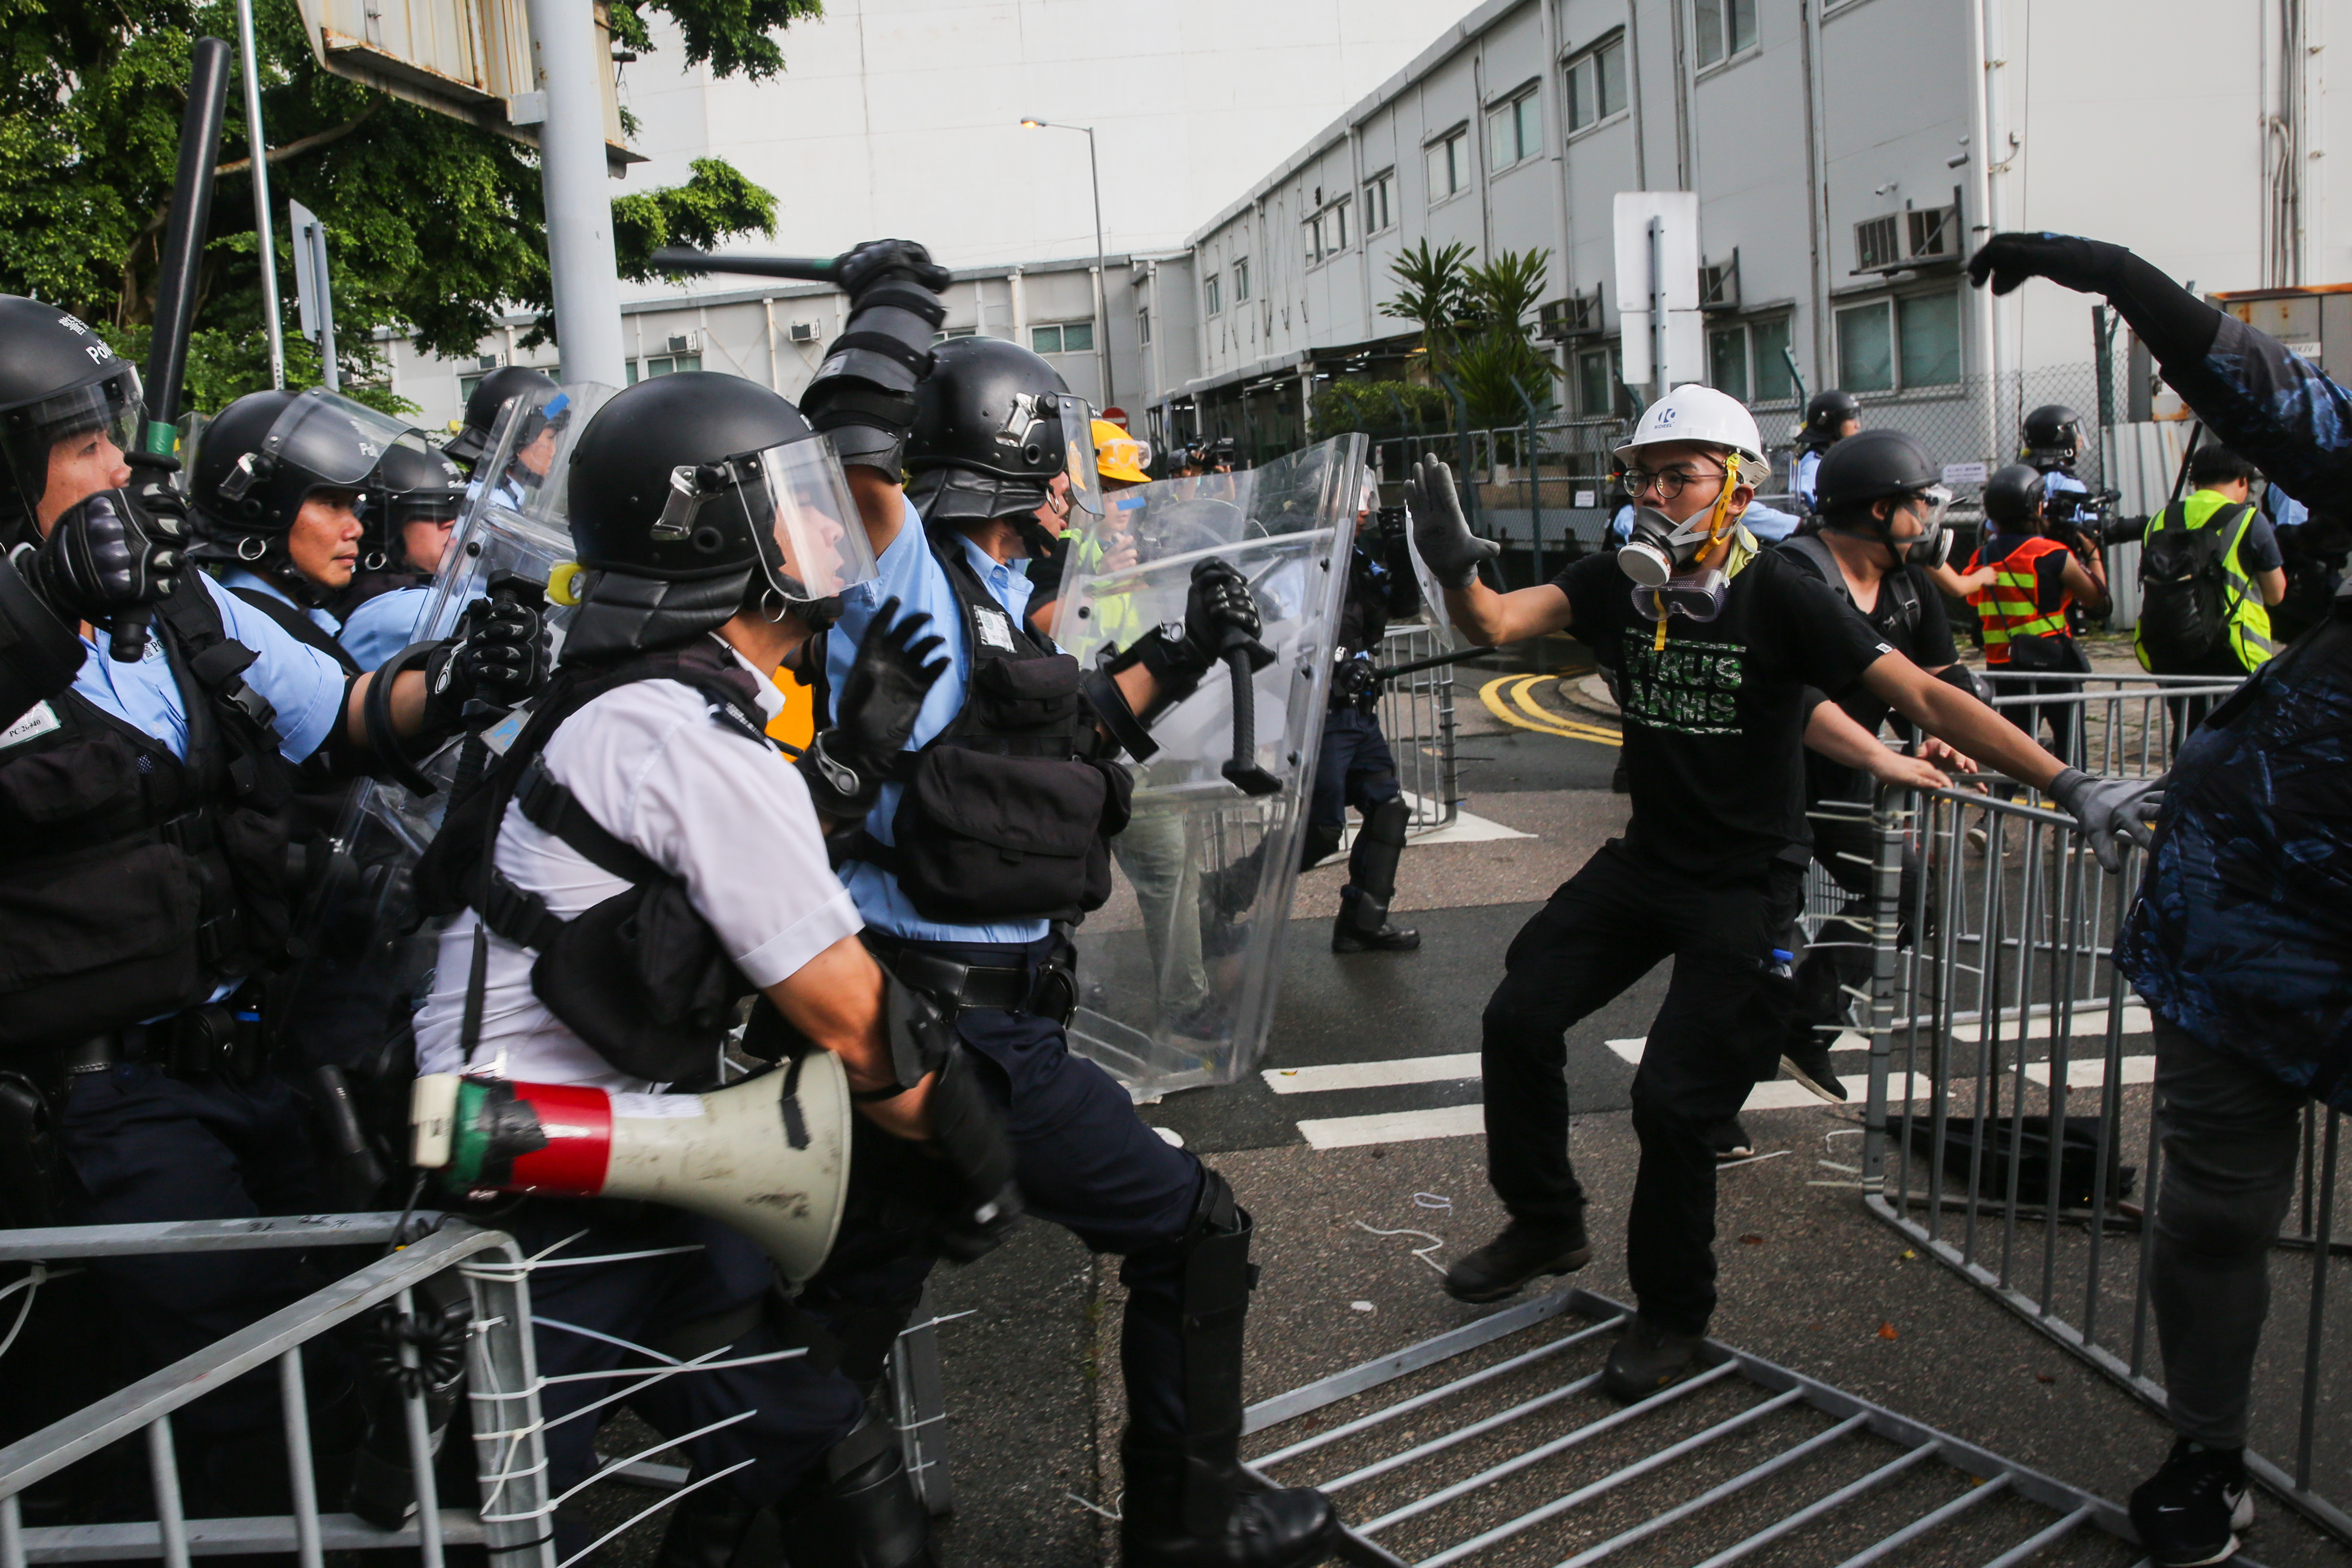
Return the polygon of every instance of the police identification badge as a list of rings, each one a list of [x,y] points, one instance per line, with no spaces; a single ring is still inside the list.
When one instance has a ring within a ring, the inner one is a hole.
[[[0,732],[0,749],[5,749],[56,731],[61,727],[61,722],[50,704],[45,701],[37,705]]]
[[[1010,652],[1017,651],[1009,617],[1001,611],[981,607],[976,613],[976,622],[982,644]]]

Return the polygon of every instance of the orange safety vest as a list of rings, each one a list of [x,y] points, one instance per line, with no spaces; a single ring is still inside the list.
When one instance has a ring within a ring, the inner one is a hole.
[[[2035,565],[2042,557],[2066,548],[2057,541],[2036,537],[2021,543],[2000,562],[1993,581],[1969,598],[1979,617],[1988,665],[2000,666],[2010,662],[2010,644],[2014,638],[2063,636],[2069,633],[2064,611],[2073,595],[2062,593],[2058,607],[2045,612],[2038,606],[2039,575]],[[1967,571],[1978,570],[1981,553],[1972,556]]]

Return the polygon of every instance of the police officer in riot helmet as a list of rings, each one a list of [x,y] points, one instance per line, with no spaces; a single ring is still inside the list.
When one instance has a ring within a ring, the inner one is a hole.
[[[486,374],[468,395],[459,431],[446,443],[442,449],[471,476],[489,453],[499,413],[510,399],[520,397],[532,406],[543,406],[559,390],[557,383],[543,373],[528,367],[508,365]]]
[[[933,688],[878,804],[847,842],[842,873],[883,963],[951,1014],[960,1045],[987,1060],[1008,1108],[1022,1190],[1031,1211],[1071,1228],[1095,1250],[1122,1253],[1129,1297],[1121,1344],[1128,1398],[1122,1542],[1130,1568],[1286,1568],[1319,1560],[1332,1522],[1328,1501],[1311,1489],[1260,1489],[1240,1469],[1242,1327],[1248,1302],[1250,1219],[1221,1176],[1145,1127],[1114,1079],[1068,1048],[1064,1029],[1076,1002],[1064,930],[1109,894],[1108,836],[1127,818],[1128,777],[1116,754],[1152,755],[1151,724],[1196,687],[1226,647],[1257,636],[1259,611],[1238,571],[1209,555],[1194,566],[1184,622],[1147,630],[1091,673],[1024,625],[1035,510],[1052,476],[1067,471],[1076,505],[1100,509],[1086,409],[1048,364],[1013,344],[967,338],[931,346],[948,277],[918,245],[877,241],[837,262],[852,315],[803,401],[842,454],[877,558],[879,577],[847,593],[816,673],[838,694],[856,637],[891,597],[931,615],[958,677]],[[853,1205],[831,1264],[809,1284],[803,1300],[836,1326],[853,1375],[876,1379],[938,1252],[923,1237]],[[960,803],[988,796],[1019,804],[1022,838],[1078,850],[1046,860],[972,837]]]
[[[1852,394],[1833,387],[1816,394],[1809,400],[1803,420],[1795,436],[1796,451],[1790,479],[1790,492],[1809,513],[1815,506],[1815,477],[1824,454],[1838,442],[1861,431],[1859,400]]]
[[[0,401],[16,547],[0,582],[0,942],[16,958],[0,989],[0,1056],[10,1077],[0,1136],[49,1153],[9,1167],[28,1183],[9,1205],[39,1224],[109,1224],[300,1213],[318,1206],[308,1142],[288,1089],[270,1069],[260,996],[289,953],[291,767],[318,754],[340,773],[383,766],[455,733],[474,701],[496,710],[527,698],[545,673],[536,616],[502,616],[383,670],[357,676],[236,595],[181,566],[184,500],[167,480],[173,463],[127,453],[141,418],[138,376],[79,321],[31,300],[0,297]],[[90,1270],[116,1309],[127,1357],[142,1374],[214,1342],[301,1294],[301,1278],[285,1254],[234,1253],[92,1260]],[[243,1379],[180,1414],[202,1461],[189,1483],[209,1507],[239,1513],[272,1511],[247,1489],[285,1474],[278,1461],[252,1463],[257,1448],[282,1456],[278,1390]]]
[[[413,437],[389,446],[365,484],[360,512],[362,530],[360,562],[348,590],[331,608],[344,619],[339,639],[363,668],[382,661],[415,639],[431,596],[431,585],[468,496],[466,476],[444,452]]]
[[[874,570],[837,459],[791,402],[746,379],[697,372],[646,381],[616,395],[583,430],[570,459],[569,524],[585,581],[555,678],[499,762],[454,813],[417,870],[425,908],[457,915],[443,934],[436,985],[415,1022],[419,1070],[634,1091],[707,1088],[739,1001],[756,1002],[743,1048],[774,1059],[792,1048],[832,1050],[844,1063],[862,1127],[925,1179],[892,1192],[968,1258],[988,1249],[1020,1213],[1008,1146],[966,1063],[908,1034],[921,1012],[899,999],[858,940],[859,913],[829,871],[820,816],[860,816],[945,663],[921,616],[884,605],[848,662],[834,721],[793,770],[763,731],[783,702],[771,675],[833,614],[830,600]],[[665,1568],[727,1568],[763,1508],[778,1510],[793,1563],[908,1568],[929,1563],[926,1520],[903,1470],[897,1436],[827,1358],[812,1356],[693,1373],[630,1394],[631,1408],[688,1448],[698,1479],[751,1462],[679,1503],[657,1559]],[[536,1331],[553,1490],[577,1486],[594,1470],[594,1422],[566,1419],[604,1403],[626,1344],[693,1342],[732,1363],[810,1342],[811,1325],[776,1290],[769,1264],[747,1237],[683,1210],[632,1203],[531,1198],[499,1217],[530,1253],[591,1260],[534,1277],[534,1312],[559,1324]],[[587,1545],[561,1517],[562,1556]],[[643,911],[624,923],[594,915],[607,906]]]

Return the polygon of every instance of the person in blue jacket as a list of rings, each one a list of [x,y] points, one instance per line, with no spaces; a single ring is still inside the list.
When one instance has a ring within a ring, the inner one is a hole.
[[[2116,942],[2116,963],[2153,1012],[2165,1155],[2156,1215],[2150,1279],[2176,1443],[2161,1468],[2132,1495],[2132,1522],[2155,1563],[2171,1568],[2224,1561],[2252,1517],[2244,1458],[2253,1360],[2268,1303],[2269,1251],[2293,1196],[2301,1111],[2309,1101],[2352,1111],[2352,598],[2338,593],[2325,621],[2255,671],[2184,745],[2170,773],[2140,893]],[[1971,280],[2006,294],[2034,276],[2111,300],[2208,431],[2295,495],[2323,505],[2352,483],[2352,394],[2277,341],[2204,303],[2125,247],[2045,233],[1996,235],[1970,261]]]

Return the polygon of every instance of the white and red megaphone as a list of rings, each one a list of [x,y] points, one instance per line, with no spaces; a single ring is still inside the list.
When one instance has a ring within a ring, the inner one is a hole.
[[[519,1193],[642,1199],[684,1208],[718,1219],[754,1239],[794,1285],[814,1274],[833,1244],[844,1207],[849,1172],[851,1108],[845,1072],[831,1052],[816,1051],[711,1094],[628,1094],[576,1085],[551,1085],[439,1074],[417,1078],[412,1095],[413,1160],[455,1189],[476,1194]]]

